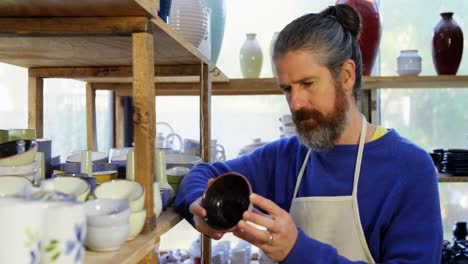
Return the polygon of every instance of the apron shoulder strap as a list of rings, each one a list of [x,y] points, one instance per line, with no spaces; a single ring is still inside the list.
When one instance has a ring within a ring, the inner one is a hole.
[[[309,149],[304,160],[297,179],[296,184],[293,195],[292,199],[296,198],[298,190],[299,187],[304,173],[307,166],[308,161],[312,150],[310,149]]]

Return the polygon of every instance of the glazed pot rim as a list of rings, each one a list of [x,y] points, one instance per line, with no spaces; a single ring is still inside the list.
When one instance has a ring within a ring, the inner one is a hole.
[[[215,178],[209,184],[206,188],[202,196],[202,201],[206,199],[206,195],[210,188],[215,182],[216,181],[224,177],[231,176],[237,176],[242,178],[247,185],[247,186],[249,190],[249,197],[253,192],[253,191],[250,183],[248,179],[243,175],[239,173],[235,172],[227,172],[222,174],[221,174]],[[209,226],[215,230],[227,232],[231,232],[235,230],[237,228],[237,224],[233,225],[235,226],[225,229],[221,229]],[[249,206],[247,210],[245,211],[252,211],[253,209],[253,203],[252,203],[249,198]]]

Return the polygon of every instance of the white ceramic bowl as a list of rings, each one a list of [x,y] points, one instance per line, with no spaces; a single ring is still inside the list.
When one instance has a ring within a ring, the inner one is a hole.
[[[61,192],[75,196],[78,202],[84,202],[87,198],[90,191],[90,185],[84,180],[78,177],[68,176],[62,177],[56,177],[50,180],[54,183],[54,189]]]
[[[87,232],[85,244],[87,248],[93,251],[114,251],[120,249],[121,246],[126,240],[130,231],[130,224],[123,224],[123,225],[103,227],[97,227],[89,225],[87,227]]]
[[[28,164],[15,166],[0,166],[0,175],[20,175],[31,174],[35,172],[36,170],[36,163],[35,161],[33,162]]]
[[[127,238],[127,241],[135,239],[136,236],[140,234],[143,228],[146,218],[146,210],[144,209],[137,212],[132,212],[130,215],[130,230],[129,234]]]
[[[27,179],[23,177],[17,176],[1,176],[0,179],[0,197],[9,196],[19,195],[24,194],[28,191],[29,190],[27,189],[32,187],[32,182]]]
[[[130,223],[130,206],[127,200],[113,199],[94,199],[96,200],[89,201],[84,204],[86,212],[87,220],[87,224],[91,226],[102,227],[119,225],[126,224]]]
[[[137,182],[126,180],[113,180],[100,184],[95,190],[95,195],[97,198],[101,198],[122,199],[127,200],[130,204],[131,211],[134,212],[140,211],[144,206],[144,197],[145,191],[142,185]]]
[[[108,161],[108,154],[104,152],[92,152],[91,157],[93,163],[100,163],[102,162],[107,163]],[[80,163],[81,161],[81,151],[77,151],[79,152],[74,153],[66,158],[66,162],[71,162]]]
[[[185,153],[167,153],[166,156],[166,165],[167,169],[169,169],[173,167],[186,167],[190,169],[191,168],[195,165],[201,162],[201,158],[197,156]]]

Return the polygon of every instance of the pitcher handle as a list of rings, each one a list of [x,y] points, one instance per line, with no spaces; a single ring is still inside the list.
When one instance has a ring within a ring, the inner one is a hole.
[[[177,138],[179,142],[179,149],[177,150],[182,151],[183,145],[183,141],[181,137],[181,136],[176,133],[172,133],[170,134],[166,137],[166,141],[165,146],[172,145],[173,141],[173,137]]]
[[[221,161],[225,161],[226,160],[225,151],[224,147],[220,144],[216,144],[216,151],[218,155],[218,153],[222,154],[216,158]],[[219,147],[219,152],[218,150]]]

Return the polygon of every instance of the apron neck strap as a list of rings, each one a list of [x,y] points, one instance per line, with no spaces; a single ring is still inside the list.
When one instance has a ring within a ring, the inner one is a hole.
[[[358,184],[361,165],[363,152],[365,141],[367,126],[367,121],[363,114],[362,116],[362,126],[360,138],[358,151],[355,168],[353,187],[353,196],[357,196],[357,190]],[[301,181],[306,168],[312,150],[310,149],[309,149],[304,160],[300,170],[294,191],[293,195],[293,199],[296,198]]]
[[[367,121],[363,114],[362,117],[362,126],[359,144],[358,152],[356,160],[355,171],[354,175],[353,192],[353,196],[357,195],[358,184],[362,159],[363,152],[365,141],[367,129]]]
[[[304,160],[297,179],[296,184],[293,195],[293,199],[296,198],[298,190],[299,187],[304,173],[305,169],[307,166],[308,161],[312,150],[310,149],[309,149]]]

